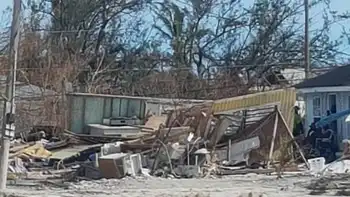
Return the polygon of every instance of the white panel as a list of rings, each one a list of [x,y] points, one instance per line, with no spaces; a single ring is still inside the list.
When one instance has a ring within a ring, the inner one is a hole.
[[[256,149],[260,147],[260,142],[259,137],[256,137],[248,139],[232,144],[232,145],[230,149],[230,159],[229,163],[232,165],[234,165],[238,163],[243,161],[247,162],[249,158],[249,154],[248,154],[251,150]]]
[[[322,93],[320,94],[321,100],[321,116],[324,117],[326,116],[328,108],[328,98],[327,100],[328,94],[326,93]]]
[[[306,102],[305,113],[306,114],[305,119],[305,131],[307,132],[313,120],[313,110],[312,105],[313,95],[311,94],[306,94],[305,97]]]
[[[343,139],[349,139],[350,137],[350,123],[345,122],[346,117],[342,119],[343,131],[343,136],[342,134]],[[346,92],[344,92],[342,97],[343,99],[343,105],[342,109],[345,110],[349,109],[350,105],[349,107],[349,101],[350,93]]]

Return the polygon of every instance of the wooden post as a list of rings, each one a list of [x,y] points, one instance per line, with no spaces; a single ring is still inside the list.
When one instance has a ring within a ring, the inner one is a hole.
[[[190,145],[188,142],[187,147],[187,164],[189,167],[190,163],[190,151],[189,153],[190,149]]]
[[[278,120],[279,116],[278,118],[278,114],[277,105],[275,108],[275,120],[274,125],[273,134],[271,142],[270,150],[269,155],[267,166],[269,168],[270,168],[270,164],[273,156],[274,149],[274,145],[277,132]]]
[[[297,148],[299,152],[300,153],[302,158],[306,165],[309,170],[310,168],[310,166],[305,157],[302,150],[299,145],[294,139],[294,137],[284,118],[280,111],[277,108],[277,113],[278,111],[277,115],[280,115],[281,119],[286,126],[288,134],[290,135],[293,140],[293,142]]]
[[[233,140],[229,139],[228,144],[227,157],[227,161],[230,162],[231,158],[231,151],[232,141]]]

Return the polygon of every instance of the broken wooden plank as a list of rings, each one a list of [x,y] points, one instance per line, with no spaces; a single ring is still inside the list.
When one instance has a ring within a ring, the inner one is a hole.
[[[226,170],[220,170],[219,175],[241,175],[253,173],[258,174],[269,174],[275,172],[275,169],[244,169],[234,170],[230,170],[224,169]]]
[[[149,128],[153,130],[154,131],[158,130],[161,125],[163,125],[165,127],[168,117],[166,116],[151,116],[145,124],[144,126],[147,128]]]
[[[310,166],[307,160],[306,159],[304,154],[298,143],[294,140],[294,137],[290,129],[287,124],[287,123],[279,109],[277,108],[278,115],[279,115],[282,121],[286,127],[287,129],[288,134],[290,135],[293,140],[293,142],[297,148],[299,152],[300,153],[302,158],[306,165],[309,170],[310,168]]]
[[[277,132],[278,121],[279,117],[277,110],[277,106],[276,108],[274,126],[273,130],[273,134],[271,142],[270,150],[269,155],[267,166],[269,169],[270,167],[270,165],[272,158],[274,150],[274,146]]]

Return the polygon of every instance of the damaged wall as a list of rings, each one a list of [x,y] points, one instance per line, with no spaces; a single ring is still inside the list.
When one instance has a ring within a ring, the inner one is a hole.
[[[233,142],[242,140],[247,139],[258,136],[260,141],[260,145],[259,149],[251,151],[250,155],[250,159],[249,163],[264,161],[268,161],[269,153],[273,136],[274,125],[277,112],[274,112],[267,116],[256,123],[250,126],[246,129],[242,131],[242,136]],[[273,159],[277,161],[284,160],[289,160],[293,157],[289,152],[282,152],[291,147],[292,138],[288,131],[288,130],[280,114],[278,112],[278,119],[276,136],[275,140],[274,145]]]
[[[68,111],[69,116],[68,121],[69,122],[68,126],[71,131],[75,133],[83,133],[84,128],[86,124],[101,124],[104,118],[130,117],[135,116],[142,120],[145,116],[145,99],[141,97],[133,97],[110,95],[95,94],[79,93],[73,93],[67,95],[68,100],[69,104]]]
[[[101,124],[104,118],[130,117],[135,116],[141,120],[145,118],[146,114],[149,113],[159,116],[167,110],[183,107],[187,107],[198,104],[199,104],[211,101],[201,100],[171,99],[144,97],[136,97],[116,95],[93,94],[85,93],[71,93],[67,94],[68,106],[68,128],[75,133],[82,133],[86,124]]]
[[[213,111],[215,115],[232,113],[238,111],[250,108],[269,105],[278,105],[281,112],[286,121],[287,125],[292,129],[293,128],[294,112],[293,108],[296,102],[296,90],[293,88],[289,88],[287,89],[283,89],[247,95],[236,97],[218,100],[214,101],[213,106]]]

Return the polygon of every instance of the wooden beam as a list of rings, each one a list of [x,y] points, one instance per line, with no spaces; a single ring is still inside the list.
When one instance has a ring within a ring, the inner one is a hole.
[[[267,166],[269,169],[270,167],[270,165],[272,158],[274,150],[274,146],[277,132],[278,121],[279,117],[277,116],[279,116],[277,107],[276,106],[275,115],[275,120],[274,125],[273,134],[271,142],[270,150],[269,155]]]

